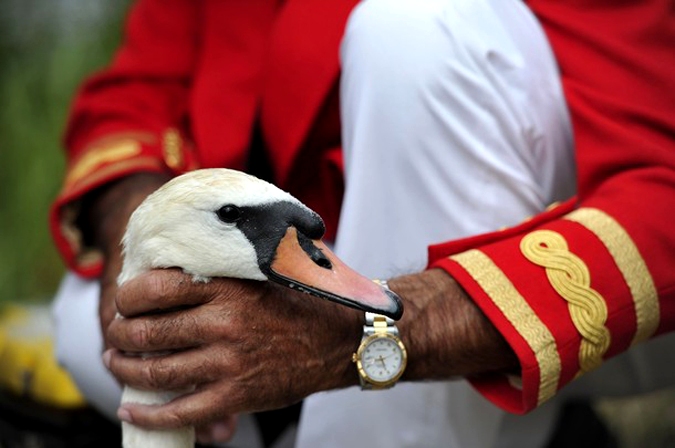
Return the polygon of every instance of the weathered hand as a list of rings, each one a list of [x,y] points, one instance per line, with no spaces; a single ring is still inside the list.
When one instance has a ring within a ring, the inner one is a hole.
[[[361,333],[362,313],[266,282],[214,279],[208,283],[196,283],[188,276],[177,270],[155,270],[131,280],[119,289],[116,302],[118,310],[126,319],[113,320],[108,331],[108,339],[115,348],[103,355],[110,369],[120,381],[141,389],[182,390],[195,386],[195,391],[162,406],[123,405],[118,416],[141,426],[171,428],[192,425],[198,426],[221,420],[230,414],[278,408],[298,401],[313,392],[355,384],[357,379],[350,355],[357,348]],[[123,352],[171,352],[148,358],[124,356]]]
[[[314,392],[357,384],[356,370],[350,360],[359,343],[363,318],[361,313],[269,283],[216,278],[209,283],[195,283],[179,270],[155,270],[131,280],[119,290],[116,303],[119,310],[127,319],[115,320],[109,327],[108,338],[117,349],[106,351],[104,358],[111,371],[122,381],[136,387],[151,389],[183,389],[194,387],[194,392],[161,406],[124,405],[117,414],[124,420],[146,427],[170,428],[221,421],[233,413],[278,408],[295,402]],[[406,312],[398,325],[409,354],[408,367],[403,377],[407,380],[447,379],[455,376],[517,369],[518,360],[500,335],[454,280],[440,269],[390,280],[389,285],[405,300]],[[173,352],[150,358],[125,356],[122,352]]]

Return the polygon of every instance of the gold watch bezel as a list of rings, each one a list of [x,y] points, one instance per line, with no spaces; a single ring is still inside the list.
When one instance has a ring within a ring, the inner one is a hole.
[[[356,366],[360,377],[365,381],[378,388],[388,388],[396,384],[403,374],[407,365],[407,350],[401,339],[396,335],[388,333],[377,333],[368,336],[363,339],[352,359]],[[387,338],[394,341],[401,351],[401,357],[402,359],[400,369],[394,377],[385,381],[379,381],[371,378],[367,373],[363,367],[361,358],[364,350],[372,341],[380,338]]]

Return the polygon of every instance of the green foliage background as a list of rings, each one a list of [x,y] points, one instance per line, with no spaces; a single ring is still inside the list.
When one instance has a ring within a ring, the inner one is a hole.
[[[11,301],[44,301],[52,296],[64,271],[64,267],[52,243],[48,229],[48,208],[59,189],[65,164],[60,141],[70,102],[77,87],[84,77],[107,62],[120,38],[120,23],[128,2],[112,2],[97,9],[99,16],[90,13],[86,21],[69,11],[51,11],[60,0],[0,0],[0,303]],[[84,7],[91,0],[79,1]]]

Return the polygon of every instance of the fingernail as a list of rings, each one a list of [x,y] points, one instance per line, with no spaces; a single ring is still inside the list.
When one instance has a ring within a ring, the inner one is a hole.
[[[108,349],[103,353],[102,358],[103,362],[106,367],[106,368],[110,368],[110,364],[112,355],[111,350],[112,352],[112,349]]]
[[[132,423],[132,417],[130,413],[127,409],[123,408],[119,408],[117,412],[117,415],[120,420],[128,423]]]
[[[231,436],[231,431],[230,426],[226,424],[221,422],[222,423],[216,423],[212,425],[211,432],[211,437],[214,442],[225,442],[229,440]]]

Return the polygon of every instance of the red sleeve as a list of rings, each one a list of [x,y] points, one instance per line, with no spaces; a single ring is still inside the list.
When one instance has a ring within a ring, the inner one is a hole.
[[[529,0],[529,5],[543,25],[560,65],[563,86],[572,116],[579,176],[578,198],[515,228],[430,248],[430,266],[443,268],[456,278],[501,332],[519,357],[522,369],[519,378],[496,375],[472,379],[474,386],[493,402],[511,412],[522,413],[537,407],[576,377],[598,366],[606,359],[656,335],[675,330],[675,231],[671,221],[675,215],[675,14],[671,0]]]
[[[188,91],[196,61],[196,47],[199,37],[198,28],[199,2],[188,0],[140,0],[132,9],[128,18],[124,42],[108,68],[88,80],[78,93],[73,104],[65,136],[67,170],[64,185],[50,212],[50,227],[58,248],[69,267],[86,276],[98,275],[100,268],[101,255],[91,248],[84,247],[81,233],[75,224],[80,200],[84,194],[101,185],[134,172],[145,171],[179,173],[196,167],[197,161],[188,143],[190,139],[185,126],[189,100]]]

